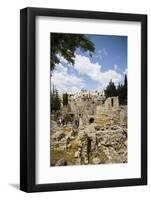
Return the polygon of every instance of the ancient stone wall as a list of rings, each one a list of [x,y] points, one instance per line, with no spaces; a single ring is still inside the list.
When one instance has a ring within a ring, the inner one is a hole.
[[[119,101],[118,97],[110,97],[106,99],[105,103],[101,104],[98,102],[93,102],[93,100],[76,102],[72,101],[70,103],[70,112],[74,114],[74,118],[78,120],[78,126],[75,126],[74,122],[57,127],[57,123],[52,122],[51,143],[51,158],[53,165],[69,165],[92,164],[119,163],[123,163],[127,162],[127,106],[119,106]]]
[[[98,126],[94,123],[89,125],[84,128],[80,128],[77,133],[73,135],[73,134],[72,130],[65,133],[62,129],[62,131],[57,131],[51,138],[52,146],[51,144],[52,153],[55,152],[59,152],[61,156],[60,159],[65,161],[64,163],[67,165],[76,164],[74,165],[89,164],[94,164],[117,163],[126,163],[127,161],[127,129],[123,127],[123,128],[117,125],[109,126]],[[57,163],[63,163],[58,160],[55,164],[56,165],[60,165]],[[66,158],[63,157],[65,151],[66,155]]]
[[[105,104],[105,109],[108,110],[114,110],[119,108],[119,101],[118,96],[116,97],[110,97],[106,99]]]

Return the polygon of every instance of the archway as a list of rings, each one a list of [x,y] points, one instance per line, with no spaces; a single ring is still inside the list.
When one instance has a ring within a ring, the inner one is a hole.
[[[94,118],[92,116],[89,120],[89,124],[94,123]]]
[[[111,100],[111,106],[113,107],[114,106],[113,97]]]

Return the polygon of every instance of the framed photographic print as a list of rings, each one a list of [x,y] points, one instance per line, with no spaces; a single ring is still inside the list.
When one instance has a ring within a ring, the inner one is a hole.
[[[85,11],[39,8],[26,8],[21,10],[20,15],[20,128],[20,189],[27,192],[33,192],[78,189],[129,186],[147,184],[147,16],[142,14],[129,14]]]

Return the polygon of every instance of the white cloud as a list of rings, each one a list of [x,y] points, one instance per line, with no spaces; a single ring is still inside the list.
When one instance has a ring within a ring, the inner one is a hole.
[[[103,49],[98,50],[98,52],[96,56],[96,57],[101,59],[106,56],[108,56],[108,53],[106,49],[105,48],[101,48]]]
[[[57,65],[56,65],[55,69],[52,74],[51,81],[51,85],[54,85],[58,90],[63,92],[70,91],[72,92],[75,91],[81,90],[84,86],[84,81],[80,78],[73,74],[69,74],[68,72],[68,68],[64,67],[61,63]]]
[[[102,66],[98,64],[100,63],[92,63],[88,57],[79,55],[76,55],[75,64],[74,68],[82,75],[86,75],[89,76],[92,80],[96,81],[101,84],[102,88],[106,87],[106,86],[111,79],[116,85],[123,80],[123,76],[119,73],[118,73],[114,70],[111,69],[103,72],[104,71],[101,71]]]
[[[61,63],[57,65],[56,65],[55,69],[52,74],[51,80],[51,84],[55,86],[59,91],[64,92],[68,91],[69,92],[75,92],[81,90],[81,89],[86,87],[86,82],[85,84],[83,75],[87,75],[92,81],[95,81],[97,88],[104,89],[107,85],[111,79],[116,84],[114,85],[118,85],[118,83],[123,81],[124,75],[123,75],[127,70],[121,74],[117,72],[118,67],[115,63],[114,66],[107,70],[106,71],[102,71],[102,66],[98,63],[92,63],[89,57],[80,55],[76,55],[75,60],[75,66],[69,65],[65,59],[60,56],[58,57],[61,61]],[[75,73],[75,69],[79,74],[79,76],[78,77]],[[70,69],[70,73],[68,69],[70,66],[73,70]],[[64,66],[64,63],[66,66],[68,65],[68,67]]]
[[[68,61],[62,56],[60,55],[62,54],[57,54],[57,56],[61,63],[64,63],[68,64]]]
[[[124,75],[128,73],[128,70],[127,67],[123,73]]]

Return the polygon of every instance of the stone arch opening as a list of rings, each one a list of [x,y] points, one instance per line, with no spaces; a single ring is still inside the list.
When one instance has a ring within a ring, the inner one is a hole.
[[[112,97],[111,102],[111,106],[113,107],[114,106],[114,102]]]
[[[94,118],[92,116],[89,120],[89,124],[94,123]]]

